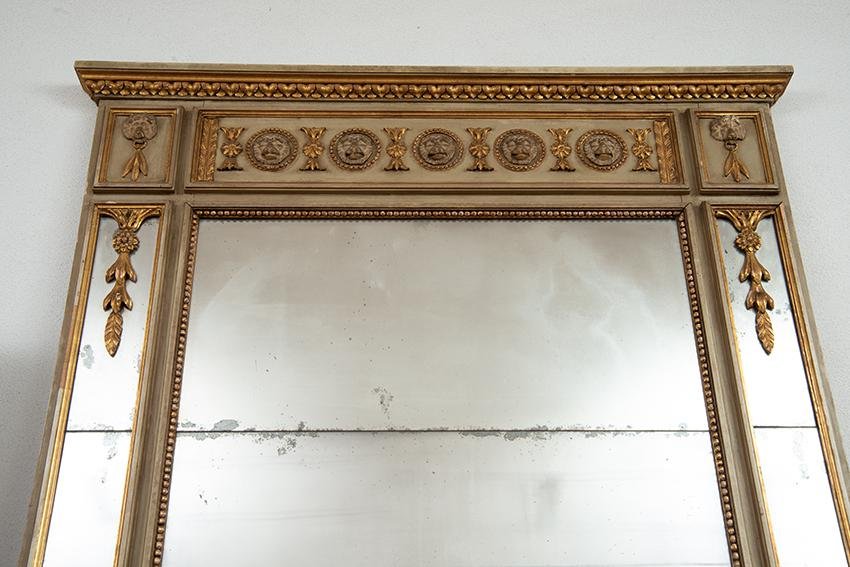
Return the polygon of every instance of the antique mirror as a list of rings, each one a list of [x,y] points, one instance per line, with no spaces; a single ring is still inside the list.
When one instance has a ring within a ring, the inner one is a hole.
[[[818,359],[770,113],[792,76],[788,67],[669,69],[561,69],[353,68],[77,63],[81,84],[99,108],[53,399],[22,564],[51,567],[268,565],[388,567],[691,566],[847,566],[849,537],[844,471]]]

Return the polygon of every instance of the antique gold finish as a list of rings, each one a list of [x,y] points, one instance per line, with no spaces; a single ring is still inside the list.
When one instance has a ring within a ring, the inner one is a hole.
[[[497,138],[495,144],[495,153],[497,160],[502,166],[511,171],[521,172],[533,170],[540,165],[545,157],[545,145],[541,137],[529,130],[523,129],[513,129],[502,133]]]
[[[241,127],[222,127],[221,130],[225,137],[226,142],[220,147],[221,151],[225,158],[221,166],[217,168],[220,171],[241,171],[243,168],[238,165],[237,157],[243,152],[243,147],[238,141],[245,128]]]
[[[842,461],[804,302],[793,268],[799,260],[781,203],[787,199],[768,107],[783,94],[791,74],[790,68],[599,70],[539,69],[522,70],[484,69],[303,68],[77,63],[82,87],[101,105],[86,205],[92,212],[83,230],[56,388],[58,393],[45,442],[45,454],[22,564],[40,566],[44,558],[72,392],[89,289],[98,224],[105,215],[118,221],[104,337],[108,350],[120,348],[123,311],[132,304],[126,294],[138,235],[128,216],[125,230],[114,211],[154,209],[150,216],[164,213],[163,199],[153,192],[166,190],[171,213],[161,221],[155,258],[166,266],[152,290],[148,318],[155,317],[154,334],[142,360],[150,365],[142,372],[115,561],[115,566],[162,565],[198,237],[202,219],[495,220],[663,220],[676,222],[719,496],[731,566],[738,567],[777,567],[743,395],[737,387],[734,329],[725,314],[728,298],[711,275],[724,268],[714,249],[719,218],[730,219],[737,231],[736,245],[745,257],[740,276],[749,286],[747,306],[755,313],[758,338],[767,353],[775,346],[770,311],[773,301],[764,286],[770,275],[757,259],[759,220],[774,215],[792,309],[840,530],[847,550],[850,537]],[[249,157],[247,138],[272,127],[294,134],[293,161],[278,170],[257,169]],[[524,152],[508,159],[496,139],[511,130],[528,132],[543,140],[543,167],[514,170]],[[342,132],[359,129],[379,134],[387,154],[359,170],[359,148],[342,160],[334,142]],[[144,143],[142,164],[121,130],[127,117],[153,115],[159,132]],[[734,115],[747,131],[741,140],[716,127],[720,140],[713,139],[710,121]],[[592,131],[605,132],[615,151],[610,156],[589,146]],[[731,203],[717,198],[716,193],[736,194]],[[692,208],[705,205],[705,215],[694,216]],[[184,112],[191,126],[190,130],[180,125]],[[322,158],[327,144],[329,168]]]
[[[568,158],[572,152],[572,148],[567,141],[567,137],[573,128],[549,128],[548,130],[555,139],[550,149],[551,153],[556,159],[556,163],[549,171],[562,171],[571,172],[576,170],[569,163]]]
[[[708,346],[705,337],[701,303],[696,274],[692,258],[692,252],[686,215],[683,211],[677,218],[680,245],[684,266],[686,282],[699,363],[713,456],[718,484],[731,563],[732,567],[742,567],[744,564],[741,557],[732,493],[729,489],[729,477],[724,455],[723,437],[717,408],[715,380],[709,362]]]
[[[784,205],[780,204],[773,212],[776,220],[775,227],[783,269],[788,288],[795,327],[811,398],[820,442],[824,456],[833,502],[835,507],[845,552],[850,564],[850,516],[847,505],[847,492],[843,482],[835,444],[838,440],[833,440],[830,430],[823,390],[819,378],[814,358],[811,335],[805,320],[801,292],[794,266]]]
[[[685,211],[681,209],[527,209],[505,208],[484,209],[430,208],[372,209],[352,208],[329,209],[325,208],[197,208],[192,210],[191,224],[183,279],[181,308],[175,349],[174,372],[171,383],[167,433],[165,437],[165,456],[160,474],[158,515],[155,528],[153,566],[162,566],[175,449],[189,319],[200,224],[201,219],[240,220],[528,220],[671,220],[676,222],[686,284],[705,400],[711,444],[724,519],[724,524],[732,567],[743,567],[739,549],[736,518],[732,495],[728,487],[728,478],[722,442],[721,424],[718,418],[714,393],[714,380],[708,360],[699,295],[691,254],[690,238]]]
[[[175,131],[179,112],[172,108],[133,108],[112,109],[107,113],[106,126],[103,130],[103,136],[97,174],[97,187],[127,186],[138,188],[153,186],[170,186],[172,176],[172,161],[175,148]],[[164,178],[163,182],[153,182],[143,179],[151,173],[149,160],[144,151],[153,139],[165,136],[165,146],[162,164]],[[133,150],[121,169],[118,179],[108,179],[108,173],[113,153],[113,134],[120,125],[120,136],[129,142]]]
[[[250,137],[246,145],[246,153],[251,164],[256,168],[263,171],[278,171],[286,168],[295,160],[298,149],[297,141],[293,135],[286,130],[278,128],[266,128],[257,132]]]
[[[577,150],[579,158],[586,166],[599,171],[607,172],[618,168],[625,163],[627,156],[626,144],[621,137],[612,131],[603,129],[589,130],[581,135],[577,143]]]
[[[353,171],[360,171],[371,167],[378,159],[381,148],[381,144],[376,134],[370,130],[359,128],[349,128],[335,135],[331,141],[329,148],[329,154],[333,162],[342,169]]]
[[[439,171],[450,169],[458,165],[463,157],[463,147],[459,137],[451,131],[440,128],[433,128],[422,131],[414,140],[413,147],[413,155],[417,162],[425,169]]]
[[[773,212],[765,210],[744,210],[728,208],[715,210],[716,215],[731,222],[739,234],[735,241],[735,246],[746,256],[738,278],[742,282],[749,281],[750,289],[746,298],[746,308],[756,310],[756,329],[758,338],[766,353],[770,354],[774,346],[774,337],[771,320],[767,311],[774,309],[774,300],[764,289],[762,283],[770,280],[771,276],[769,272],[757,259],[755,254],[761,245],[761,238],[756,232],[759,221],[768,216],[772,216]]]
[[[122,128],[122,135],[133,144],[133,153],[122,171],[121,178],[129,176],[133,182],[138,181],[140,176],[148,176],[148,165],[143,151],[147,145],[157,134],[157,127],[156,118],[150,114],[141,113],[126,118]]]
[[[763,117],[760,111],[736,111],[732,114],[722,110],[689,110],[691,125],[695,133],[696,142],[695,147],[700,168],[702,191],[706,193],[721,193],[740,194],[743,187],[761,192],[775,192],[779,189],[776,184]],[[759,174],[752,163],[744,164],[738,154],[745,139],[748,144],[751,137],[757,145],[764,179],[758,180]],[[710,163],[707,153],[708,146],[717,143],[712,140],[722,143],[727,153],[723,165]],[[751,132],[744,124],[752,120],[753,127]],[[716,124],[715,132],[720,139],[714,137],[711,127],[712,123]],[[703,136],[703,126],[707,124],[708,134]],[[728,143],[722,138],[727,135],[731,137]],[[735,121],[718,120],[733,117]],[[729,181],[718,181],[717,177],[725,179]],[[748,134],[755,134],[748,138]]]
[[[792,74],[789,67],[734,68],[720,72],[712,68],[687,70],[673,68],[613,69],[602,72],[578,68],[544,68],[518,72],[495,68],[483,68],[473,71],[454,68],[294,67],[283,70],[274,66],[172,65],[164,70],[162,64],[124,64],[118,69],[113,64],[91,61],[77,61],[75,68],[83,89],[94,99],[109,98],[236,99],[354,100],[501,101],[545,101],[590,102],[643,101],[651,102],[732,100],[776,102],[784,91]]]
[[[323,171],[326,169],[320,165],[319,159],[324,151],[324,147],[321,140],[326,128],[322,127],[302,127],[301,130],[306,136],[308,141],[302,149],[303,153],[307,159],[304,165],[299,169],[302,171]]]
[[[710,130],[713,138],[724,143],[724,147],[727,149],[727,156],[724,166],[723,173],[724,177],[732,176],[736,183],[740,183],[743,176],[749,179],[750,175],[748,170],[737,154],[738,144],[746,138],[746,131],[738,118],[733,115],[724,115],[713,119],[710,124]]]
[[[133,302],[126,288],[127,279],[135,283],[137,276],[130,259],[131,254],[138,248],[139,242],[136,234],[142,223],[151,216],[159,215],[160,207],[136,208],[109,207],[102,209],[103,213],[111,217],[119,224],[112,240],[112,245],[119,257],[106,271],[105,278],[107,283],[115,281],[113,288],[103,300],[103,309],[109,312],[105,328],[104,340],[106,349],[110,356],[115,356],[120,343],[123,327],[123,309],[132,310]]]
[[[219,119],[211,117],[204,117],[199,128],[196,143],[198,151],[195,155],[194,165],[192,169],[193,173],[193,178],[198,181],[213,181],[216,168],[215,164],[217,140],[219,129]]]
[[[654,120],[653,127],[655,137],[658,165],[660,176],[662,183],[675,183],[679,181],[679,177],[677,172],[676,159],[675,144],[670,131],[670,126],[668,122],[663,120]]]
[[[407,151],[407,148],[404,142],[404,136],[408,129],[399,127],[391,128],[384,127],[384,131],[391,140],[386,149],[387,154],[390,158],[390,161],[384,169],[386,171],[407,171],[410,169],[403,163],[403,158]]]
[[[486,139],[492,129],[488,127],[482,128],[470,128],[466,129],[472,137],[472,141],[469,146],[469,151],[474,159],[473,165],[466,170],[471,171],[477,171],[486,172],[493,171],[493,168],[488,165],[486,159],[490,152],[491,147],[487,144]]]
[[[92,210],[85,236],[85,253],[80,274],[80,285],[79,298],[74,307],[70,339],[67,346],[67,363],[62,369],[56,410],[55,435],[51,440],[45,473],[43,509],[36,527],[30,556],[32,565],[39,567],[43,564],[56,492],[73,390],[87,304],[89,300],[90,283],[93,276],[94,258],[101,219],[107,215],[120,224],[115,215],[126,217],[144,216],[139,225],[146,219],[155,216],[162,216],[164,205],[124,205],[117,210],[110,205],[95,205]],[[140,355],[139,380],[141,380],[148,341],[150,322],[155,294],[154,282],[157,276],[162,230],[159,230],[155,244],[154,265],[148,310],[146,317],[143,343]],[[137,398],[131,435],[130,460],[132,458],[139,404]],[[127,484],[126,478],[122,507],[126,504]],[[119,541],[123,526],[119,525]],[[127,478],[131,474],[128,467]]]
[[[628,128],[627,130],[634,138],[635,142],[632,146],[632,153],[637,159],[638,163],[632,171],[646,171],[653,172],[658,170],[653,168],[649,160],[653,150],[646,140],[650,130],[649,128]]]
[[[455,144],[451,136],[423,132],[441,130],[450,134],[471,128],[489,128],[485,125],[492,120],[511,121],[517,126],[529,126],[512,130],[522,131],[536,157],[546,150],[545,145],[541,148],[542,134],[547,133],[555,138],[552,148],[563,155],[565,167],[572,168],[569,158],[574,152],[569,142],[561,144],[551,131],[572,133],[575,128],[548,128],[553,121],[579,121],[593,124],[596,120],[615,131],[620,130],[611,120],[632,126],[636,123],[657,126],[655,145],[660,166],[657,180],[647,180],[637,176],[626,182],[608,175],[591,177],[598,169],[586,169],[579,174],[583,177],[559,178],[547,173],[570,170],[554,168],[528,168],[530,162],[513,164],[514,159],[503,159],[507,171],[534,171],[536,187],[543,188],[541,180],[546,179],[547,189],[557,191],[567,183],[583,188],[608,186],[608,191],[616,187],[654,185],[654,191],[683,191],[683,186],[663,187],[680,183],[680,161],[673,114],[669,112],[624,111],[560,112],[548,110],[462,110],[404,109],[393,113],[388,110],[315,108],[303,109],[240,109],[226,110],[199,108],[191,156],[194,163],[189,190],[209,190],[195,183],[210,183],[237,188],[241,192],[249,192],[260,186],[267,190],[314,190],[319,186],[355,191],[355,185],[343,181],[335,167],[321,175],[312,175],[308,183],[297,170],[288,169],[286,176],[250,176],[250,169],[217,179],[208,177],[209,169],[199,175],[197,164],[205,164],[212,158],[208,144],[202,144],[207,119],[215,119],[229,127],[273,127],[278,130],[299,128],[299,120],[328,120],[327,131],[338,133],[345,130],[391,131],[399,127],[382,124],[397,124],[399,119],[409,119],[413,122],[405,128],[405,133],[414,132],[419,140],[426,138],[432,142],[441,141],[455,158]],[[450,181],[431,181],[427,174],[452,169],[446,160],[427,160],[417,151],[423,149],[414,143],[412,149],[415,159],[422,167],[413,170],[401,186],[383,175],[382,171],[411,171],[386,167],[394,162],[392,156],[380,171],[371,168],[355,181],[364,191],[409,190],[431,187],[443,191],[462,185],[473,189],[478,183],[473,176],[459,176],[457,171]],[[488,180],[488,188],[500,184],[519,184],[518,178],[497,170]],[[487,167],[493,167],[488,161],[493,152],[489,138],[493,130],[483,140],[489,149],[484,161]],[[478,153],[484,150],[473,137],[468,148]],[[408,154],[403,135],[401,145],[391,151],[404,150],[400,162]],[[458,128],[429,128],[434,122]],[[466,168],[475,167],[476,156],[472,155]],[[483,126],[470,126],[469,120],[474,120]],[[506,155],[505,149],[501,148],[497,157]]]

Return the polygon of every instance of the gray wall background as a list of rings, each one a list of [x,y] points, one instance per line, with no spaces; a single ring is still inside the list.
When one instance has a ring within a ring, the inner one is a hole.
[[[289,64],[571,66],[724,65],[791,64],[797,69],[789,90],[775,108],[774,119],[818,329],[841,428],[850,432],[850,360],[844,355],[850,330],[850,231],[846,218],[850,210],[850,108],[843,99],[850,91],[850,4],[845,0],[811,2],[657,0],[653,2],[480,1],[242,2],[229,1],[55,2],[5,0],[0,21],[0,67],[3,80],[0,143],[0,464],[0,567],[16,564],[42,435],[87,167],[96,108],[79,87],[72,66],[75,59]]]

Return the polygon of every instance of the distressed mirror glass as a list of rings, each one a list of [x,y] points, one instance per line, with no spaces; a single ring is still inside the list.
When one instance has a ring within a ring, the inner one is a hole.
[[[221,561],[260,566],[272,556],[284,563],[308,565],[540,565],[729,564],[676,221],[670,220],[564,221],[280,221],[200,220],[165,558],[165,565],[203,565]]]

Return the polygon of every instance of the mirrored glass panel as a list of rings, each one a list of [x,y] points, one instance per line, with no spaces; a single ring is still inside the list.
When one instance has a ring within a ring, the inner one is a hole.
[[[755,252],[756,259],[771,275],[763,281],[764,290],[774,299],[773,309],[766,309],[775,340],[769,354],[757,337],[755,310],[747,309],[746,298],[750,288],[749,281],[740,282],[739,275],[746,256],[735,245],[738,232],[730,221],[719,220],[718,224],[746,401],[752,425],[764,496],[767,506],[774,544],[779,562],[784,567],[846,566],[847,562],[819,435],[815,421],[811,395],[797,335],[787,279],[784,272],[774,216],[758,222],[759,245]]]
[[[770,280],[763,283],[765,291],[774,299],[774,308],[768,312],[772,325],[775,345],[770,354],[766,354],[757,337],[754,311],[746,308],[746,298],[750,287],[747,281],[741,282],[738,275],[746,257],[734,246],[738,234],[734,226],[726,220],[718,220],[730,301],[739,351],[741,368],[746,386],[747,407],[753,426],[815,426],[810,396],[782,265],[773,218],[765,218],[759,222],[757,231],[761,239],[761,245],[756,254],[757,259],[770,273]]]
[[[132,299],[133,308],[122,312],[123,321],[120,345],[113,357],[108,353],[104,344],[104,328],[108,313],[103,306],[103,299],[113,287],[113,282],[105,282],[106,270],[116,261],[117,255],[112,246],[113,235],[118,227],[112,218],[103,215],[100,221],[90,286],[74,381],[71,405],[68,422],[68,431],[108,430],[129,431],[133,422],[152,280],[159,222],[157,218],[146,219],[137,232],[139,245],[131,257],[132,265],[136,273],[136,281],[127,283],[127,292]]]
[[[817,430],[812,428],[779,429],[775,428],[756,428],[755,433],[764,488],[769,508],[771,524],[779,559],[782,566],[805,567],[839,566],[847,565]]]
[[[605,566],[665,565],[688,566],[729,565],[707,433],[516,432],[512,433],[226,433],[180,434],[163,563],[170,567],[225,565],[258,566],[273,564],[319,567],[432,566],[473,567],[492,566]]]
[[[127,432],[72,432],[66,434],[59,478],[44,561],[45,567],[85,567],[113,565],[117,542],[119,520],[125,485],[131,435]]]
[[[106,567],[114,564],[136,406],[152,284],[159,225],[157,218],[148,218],[135,233],[139,245],[129,257],[136,278],[127,280],[125,293],[132,298],[132,309],[123,309],[119,347],[113,357],[107,350],[103,334],[109,312],[104,309],[104,298],[113,288],[115,281],[106,282],[106,273],[118,257],[112,241],[119,224],[112,218],[102,214],[99,219],[86,304],[71,394],[67,425],[61,452],[53,511],[48,530],[44,564],[49,567],[69,566]]]
[[[200,220],[164,559],[166,565],[362,565],[366,566],[728,565],[729,561],[676,222],[668,221],[228,221]]]
[[[461,429],[518,428],[703,430],[707,428],[676,226],[672,221],[517,221],[202,221],[200,228],[180,416],[183,430],[418,429],[440,426]]]

